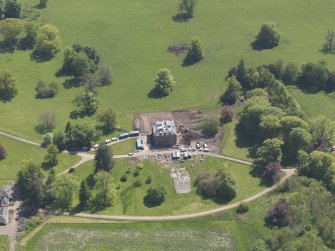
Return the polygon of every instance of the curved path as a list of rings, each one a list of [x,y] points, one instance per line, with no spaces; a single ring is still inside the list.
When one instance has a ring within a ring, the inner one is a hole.
[[[213,209],[196,213],[192,213],[179,215],[155,216],[120,216],[110,215],[88,214],[82,213],[74,214],[71,216],[83,217],[88,218],[101,219],[125,221],[164,221],[177,220],[181,220],[211,215],[231,209],[238,207],[241,202],[249,202],[253,201],[277,188],[279,184],[280,184],[295,173],[295,169],[283,169],[285,176],[281,179],[280,183],[277,184],[258,193],[244,200],[228,205]]]

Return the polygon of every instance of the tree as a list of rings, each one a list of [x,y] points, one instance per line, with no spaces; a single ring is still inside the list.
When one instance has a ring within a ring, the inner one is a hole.
[[[4,10],[4,14],[6,19],[11,18],[16,18],[16,19],[20,18],[21,12],[21,5],[16,1],[18,0],[6,0],[5,3]]]
[[[221,115],[220,122],[223,124],[231,122],[233,118],[233,111],[231,107],[229,106],[224,106],[221,112]]]
[[[226,90],[220,99],[223,104],[227,104],[231,105],[235,104],[238,100],[239,97],[242,93],[242,87],[241,85],[234,76],[232,77],[227,79],[227,82],[228,86]]]
[[[205,198],[215,198],[220,183],[216,177],[212,177],[214,176],[210,173],[208,172],[201,172],[197,177],[195,181],[195,185],[197,186],[197,193],[202,195]]]
[[[50,146],[48,145],[53,144],[53,140],[54,136],[53,134],[49,132],[50,133],[46,133],[44,136],[42,146],[45,147]]]
[[[266,218],[266,222],[271,225],[281,227],[287,225],[287,218],[289,211],[289,206],[286,200],[281,199],[275,204],[273,208],[270,209],[267,213]]]
[[[310,124],[310,129],[313,139],[314,145],[315,143],[318,147],[323,146],[327,148],[331,148],[335,143],[335,122],[331,120],[327,117],[322,115],[312,120]]]
[[[38,28],[37,32],[36,43],[33,54],[40,57],[51,57],[55,55],[60,49],[61,45],[61,39],[59,30],[54,26],[47,24]]]
[[[280,39],[280,33],[277,27],[274,23],[270,22],[269,22],[262,25],[260,31],[257,36],[254,45],[259,48],[262,49],[270,49],[274,47],[278,46]]]
[[[260,239],[256,240],[256,241],[250,250],[251,251],[267,251],[268,249],[266,243],[261,239]]]
[[[327,33],[326,40],[323,46],[323,51],[326,52],[331,52],[335,50],[335,31],[329,29]]]
[[[162,186],[158,186],[154,187],[150,187],[147,191],[147,194],[144,198],[144,202],[147,207],[153,207],[161,205],[164,201],[165,199],[166,191],[164,187]]]
[[[280,180],[281,168],[281,166],[279,162],[271,162],[267,164],[261,177],[267,181],[271,182],[271,184],[276,183]]]
[[[20,170],[17,175],[16,185],[20,193],[21,197],[25,204],[29,205],[30,207],[38,209],[45,204],[46,192],[45,188],[43,184],[43,180],[44,176],[40,167],[35,166],[35,165],[30,163],[25,167]]]
[[[37,92],[36,97],[39,98],[52,98],[56,95],[58,91],[58,87],[57,83],[53,82],[48,86],[46,83],[40,80],[39,80],[37,84],[36,91]]]
[[[259,127],[259,135],[260,135],[262,139],[274,138],[278,137],[280,130],[280,116],[279,116],[271,114],[269,115],[265,115],[261,116]]]
[[[95,159],[95,170],[96,172],[100,171],[104,171],[109,172],[112,170],[114,164],[113,157],[112,149],[106,145],[100,145],[96,152]]]
[[[15,18],[9,18],[0,21],[0,33],[4,38],[5,43],[9,46],[11,47],[16,45],[17,44],[19,39],[19,35],[22,33],[24,26],[24,25],[23,21]]]
[[[292,157],[296,157],[297,154],[299,150],[307,148],[310,145],[312,141],[312,137],[309,131],[303,128],[297,127],[292,130],[286,143],[286,153]]]
[[[92,115],[97,111],[98,107],[99,104],[97,99],[95,98],[94,93],[90,92],[82,92],[80,95],[76,96],[75,100],[72,102],[79,108],[79,112],[83,115],[88,115],[88,116]]]
[[[217,121],[213,119],[208,119],[202,126],[202,134],[206,137],[211,138],[215,137],[215,136],[218,132],[218,123]]]
[[[97,119],[100,124],[98,127],[102,129],[105,134],[108,134],[112,132],[116,129],[117,125],[117,116],[113,109],[111,108],[107,108],[107,109],[101,112],[97,115]]]
[[[113,81],[111,69],[109,65],[105,64],[104,64],[100,66],[99,66],[97,74],[98,79],[99,83],[103,86],[112,84]]]
[[[15,79],[14,79],[12,74],[6,71],[0,71],[0,99],[4,100],[5,101],[12,99],[13,97],[17,95],[18,92],[16,87],[15,84]]]
[[[218,171],[215,176],[218,180],[219,181],[219,185],[217,190],[216,197],[221,200],[230,200],[237,196],[237,182],[233,175],[221,169],[221,170]]]
[[[75,126],[71,126],[71,129],[66,131],[65,136],[65,144],[67,149],[88,147],[92,145],[90,142],[96,138],[96,134],[94,129],[86,125],[82,125],[76,124]]]
[[[93,199],[93,206],[98,209],[100,209],[108,207],[113,205],[114,195],[112,189],[112,181],[111,177],[109,173],[104,171],[101,171],[96,174],[94,178],[95,182],[95,189],[98,191]]]
[[[281,128],[281,132],[284,142],[287,142],[289,139],[291,131],[295,128],[297,128],[299,127],[307,130],[308,128],[308,124],[302,119],[296,116],[285,116],[280,119]]]
[[[154,80],[155,84],[153,91],[155,93],[159,96],[167,96],[172,92],[173,88],[173,87],[176,83],[172,74],[167,68],[164,68],[159,70]]]
[[[0,143],[0,160],[2,160],[6,158],[7,156],[7,154],[5,149]]]
[[[193,18],[194,12],[194,8],[196,4],[196,1],[194,0],[180,0],[180,2],[178,6],[178,17],[182,18],[183,19],[189,19]]]
[[[45,167],[52,167],[57,165],[58,163],[58,149],[56,145],[52,144],[50,144],[47,149],[47,153],[44,158],[43,165]]]
[[[48,0],[40,0],[38,6],[38,8],[42,9],[47,7],[47,4]]]
[[[277,80],[282,80],[285,70],[284,64],[283,60],[280,59],[276,61],[275,62],[268,65],[267,64],[267,69],[272,73]]]
[[[48,132],[52,131],[55,126],[56,122],[56,117],[54,113],[47,111],[45,112],[43,112],[39,117],[39,123],[37,127],[37,130],[42,133]]]
[[[59,151],[60,152],[66,149],[66,146],[65,137],[63,133],[62,133],[59,132],[54,135],[53,142],[57,147]]]
[[[297,80],[299,75],[299,69],[297,64],[290,62],[292,63],[288,63],[286,66],[282,79],[285,84],[292,84],[296,83]]]
[[[90,64],[89,57],[83,52],[82,51],[78,52],[74,49],[72,48],[67,48],[64,53],[64,58],[63,69],[67,74],[72,75],[76,77],[82,77],[89,73],[90,69]]]
[[[85,180],[83,180],[80,185],[79,198],[80,206],[85,209],[86,208],[87,208],[91,199],[91,194],[87,184],[87,181]]]
[[[314,64],[316,63],[310,63],[302,65],[301,69],[301,73],[298,79],[298,83],[303,87],[309,89],[318,91],[320,90],[324,90],[327,84],[328,78],[328,71],[325,65],[320,63]]]
[[[64,210],[69,209],[75,197],[78,193],[79,185],[77,181],[72,177],[68,175],[62,175],[58,177],[57,177],[52,187],[53,205],[54,208]]]
[[[202,60],[204,56],[204,52],[203,51],[201,42],[198,37],[194,37],[191,41],[191,46],[184,60],[184,65],[190,65],[198,62]]]
[[[284,143],[283,141],[276,138],[272,139],[267,139],[264,141],[262,146],[257,149],[257,155],[261,160],[266,165],[271,162],[280,162],[282,157],[282,154],[281,147]]]
[[[268,95],[266,91],[265,90],[265,89],[260,88],[256,88],[254,89],[253,89],[247,92],[246,96],[249,100],[250,99],[253,97],[263,97],[267,99],[268,99]]]

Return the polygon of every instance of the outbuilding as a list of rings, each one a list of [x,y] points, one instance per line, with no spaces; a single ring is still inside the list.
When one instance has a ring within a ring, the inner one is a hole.
[[[144,150],[143,141],[142,140],[138,138],[137,140],[136,138],[136,149],[140,150]]]
[[[10,222],[8,222],[9,216],[9,212],[8,207],[0,207],[0,225],[6,225]]]

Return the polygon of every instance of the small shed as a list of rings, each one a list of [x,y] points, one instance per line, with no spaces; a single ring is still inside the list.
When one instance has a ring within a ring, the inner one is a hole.
[[[144,150],[143,141],[142,140],[138,138],[137,140],[136,138],[136,149],[143,150]]]
[[[0,190],[0,207],[8,207],[9,205],[9,197],[10,199],[9,189],[4,189]]]
[[[0,207],[0,225],[7,225],[9,222],[8,223],[9,219],[9,212],[8,207]]]

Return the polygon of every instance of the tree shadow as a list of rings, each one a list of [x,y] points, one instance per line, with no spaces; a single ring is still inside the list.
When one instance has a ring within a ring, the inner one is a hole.
[[[54,55],[43,55],[42,53],[42,55],[35,52],[32,52],[30,55],[31,60],[36,62],[37,63],[42,63],[47,62],[51,60],[56,56]]]
[[[15,47],[13,46],[7,45],[9,44],[4,41],[0,41],[0,53],[3,54],[10,53],[14,53],[15,49]]]
[[[202,60],[195,60],[187,56],[186,56],[182,64],[183,67],[186,67],[191,66],[201,61]]]
[[[255,141],[253,141],[250,137],[245,131],[243,127],[239,124],[237,124],[235,128],[235,133],[236,137],[235,142],[237,147],[242,148],[252,147],[255,145]]]
[[[49,127],[44,125],[38,125],[34,127],[34,129],[37,133],[42,134],[44,134],[52,131],[53,129],[53,127]]]
[[[251,42],[250,45],[252,48],[252,49],[257,51],[270,50],[278,46],[267,47],[262,45],[260,45],[257,41],[256,39],[255,41]]]
[[[80,79],[76,78],[70,78],[72,79],[68,79],[64,81],[63,86],[66,89],[77,88],[81,86],[82,86],[82,81]]]
[[[26,38],[22,38],[17,47],[17,49],[22,51],[31,50],[35,47],[34,46],[31,41],[28,41],[30,40]]]
[[[333,50],[329,51],[324,49],[320,49],[319,52],[325,55],[335,55],[335,51]]]
[[[176,14],[176,15],[172,17],[172,20],[175,22],[189,22],[192,17],[188,16],[190,15],[182,14]]]
[[[147,95],[148,98],[157,99],[163,98],[168,96],[168,95],[160,93],[157,89],[158,88],[153,88]]]

